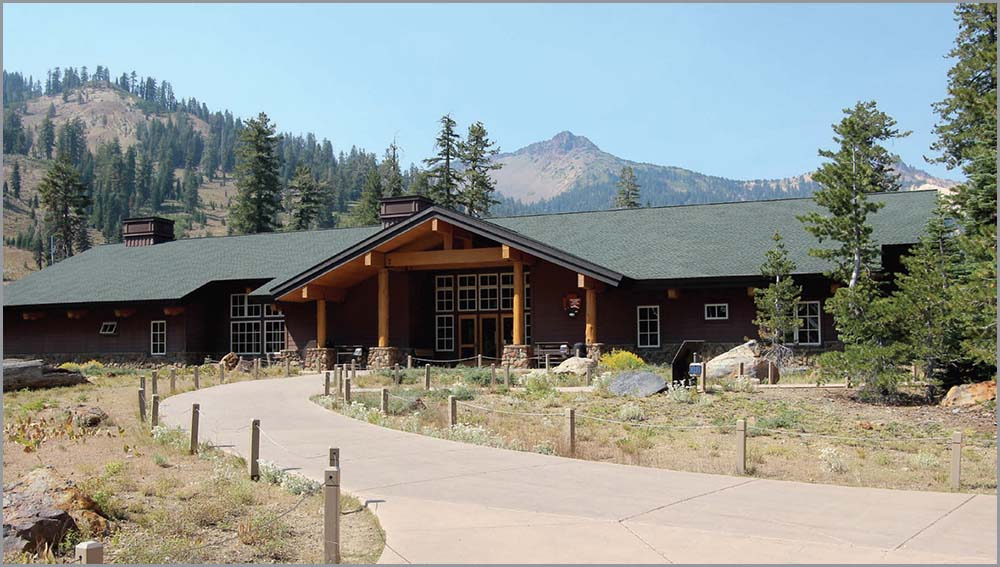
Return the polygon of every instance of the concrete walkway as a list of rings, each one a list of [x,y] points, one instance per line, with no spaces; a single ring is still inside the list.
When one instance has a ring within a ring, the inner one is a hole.
[[[387,545],[381,563],[764,563],[787,562],[826,563],[997,563],[997,500],[995,496],[855,488],[681,472],[577,460],[475,446],[390,430],[347,418],[313,404],[307,398],[322,391],[322,377],[312,376],[235,383],[172,396],[160,405],[165,423],[188,427],[192,402],[202,404],[201,436],[242,455],[249,454],[249,422],[256,417],[262,421],[261,457],[320,481],[330,445],[341,448],[343,489],[369,502],[387,533]]]

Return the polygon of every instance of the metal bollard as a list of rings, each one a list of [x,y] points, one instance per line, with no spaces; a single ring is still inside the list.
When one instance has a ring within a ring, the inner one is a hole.
[[[457,401],[455,396],[448,396],[448,407],[449,425],[454,426],[458,424],[457,415]]]
[[[746,474],[746,419],[738,419],[736,423],[736,436],[737,450],[736,454],[737,458],[737,470],[738,474]]]
[[[324,497],[324,563],[340,564],[340,517],[341,513],[339,500],[340,494],[340,467],[330,467],[325,470]]]
[[[195,390],[199,389],[200,367],[196,365],[193,369],[193,380]]]
[[[190,429],[191,433],[189,453],[193,455],[198,451],[199,418],[200,414],[200,404],[196,403],[192,405],[191,417],[191,427]]]
[[[324,380],[324,396],[330,396],[330,388],[331,372],[326,370]]]
[[[158,394],[153,394],[152,397],[151,427],[155,427],[158,426],[160,398]]]
[[[344,404],[348,406],[351,402],[351,382],[352,382],[351,378],[347,378],[344,382]]]
[[[176,392],[176,369],[171,367],[170,372],[170,393],[173,394]]]
[[[90,540],[79,543],[75,547],[75,563],[95,565],[104,563],[103,556],[103,544],[96,541]]]
[[[140,421],[145,423],[146,419],[146,402],[145,389],[141,387],[138,391],[138,397],[139,411]]]
[[[951,489],[956,491],[960,490],[961,482],[961,454],[963,442],[963,431],[955,431],[950,442],[951,458],[951,464],[950,477]]]
[[[575,408],[565,408],[566,428],[566,440],[569,456],[575,456]]]
[[[389,390],[386,388],[381,388],[381,411],[384,415],[388,415],[389,405]]]
[[[251,437],[250,460],[250,479],[254,481],[259,480],[259,462],[260,430],[260,419],[255,419],[251,421]]]

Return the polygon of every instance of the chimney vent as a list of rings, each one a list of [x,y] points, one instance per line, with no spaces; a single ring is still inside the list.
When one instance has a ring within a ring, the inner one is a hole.
[[[434,205],[433,201],[425,197],[417,195],[409,195],[405,196],[381,198],[380,203],[380,218],[383,228],[387,228],[412,216]]]
[[[123,240],[126,247],[149,246],[174,240],[174,221],[169,219],[154,216],[123,219]]]

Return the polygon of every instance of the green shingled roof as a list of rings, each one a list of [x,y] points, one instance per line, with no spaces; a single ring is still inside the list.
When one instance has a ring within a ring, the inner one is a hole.
[[[803,229],[796,216],[818,209],[811,199],[780,200],[496,218],[487,221],[634,279],[675,279],[757,275],[765,252],[773,246],[771,235],[779,229],[799,273],[822,273],[830,266],[806,252],[819,243]],[[122,244],[100,246],[4,286],[4,304],[11,306],[179,299],[212,281],[257,279],[270,280],[254,293],[260,295],[379,232],[379,227],[189,239],[149,246],[125,248]],[[935,205],[936,191],[913,191],[875,196],[887,205],[871,217],[876,242],[884,245],[916,243]]]
[[[664,207],[496,218],[489,221],[634,279],[682,279],[706,277],[759,275],[765,252],[773,247],[772,236],[776,229],[782,233],[789,255],[797,264],[796,273],[821,273],[831,268],[828,263],[808,255],[808,249],[821,246],[796,217],[819,209],[812,199],[786,199],[780,200]],[[873,240],[883,245],[916,243],[936,203],[936,191],[912,191],[874,195],[871,200],[884,202],[886,206],[868,218],[874,229]]]

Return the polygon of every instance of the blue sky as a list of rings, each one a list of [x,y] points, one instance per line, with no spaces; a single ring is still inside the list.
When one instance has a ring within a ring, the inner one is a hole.
[[[818,165],[817,148],[831,146],[831,124],[841,118],[840,110],[860,99],[874,99],[913,135],[890,146],[907,162],[939,175],[960,179],[959,173],[922,160],[930,151],[936,117],[929,105],[946,95],[947,53],[957,32],[951,5],[260,5],[3,5],[3,68],[41,76],[52,66],[107,65],[115,75],[132,70],[172,82],[177,96],[194,96],[214,109],[228,108],[241,117],[266,111],[284,131],[313,132],[342,149],[354,144],[379,153],[396,137],[406,164],[431,154],[439,116],[451,112],[462,128],[481,119],[505,152],[567,130],[588,137],[602,149],[628,159],[683,167],[710,174],[742,179],[784,177],[812,170]]]

